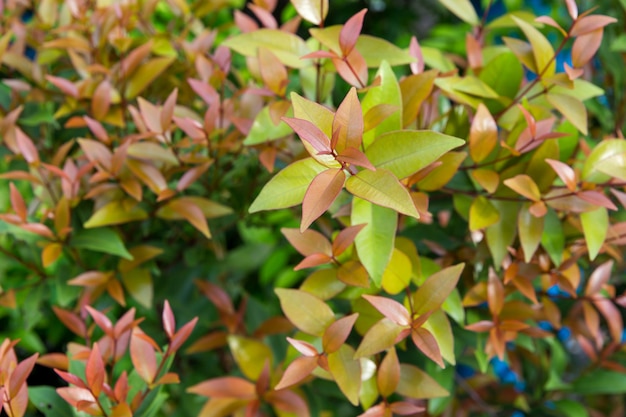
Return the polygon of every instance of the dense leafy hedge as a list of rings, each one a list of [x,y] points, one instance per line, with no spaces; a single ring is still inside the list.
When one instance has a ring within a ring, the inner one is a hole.
[[[626,298],[622,249],[625,243],[626,171],[623,23],[592,9],[584,12],[571,0],[539,17],[511,1],[440,0],[432,16],[445,16],[428,38],[411,37],[403,26],[403,10],[372,1],[371,8],[347,12],[348,6],[326,0],[256,1],[127,0],[0,1],[0,406],[10,417],[38,413],[48,416],[340,416],[615,416],[625,414],[626,344],[623,321]],[[391,20],[398,24],[382,38],[363,31],[383,32]]]

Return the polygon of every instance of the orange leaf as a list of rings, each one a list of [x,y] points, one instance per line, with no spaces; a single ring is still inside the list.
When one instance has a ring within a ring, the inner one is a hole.
[[[404,306],[398,302],[390,298],[380,296],[365,295],[361,296],[364,298],[382,314],[394,323],[400,326],[408,326],[411,322],[410,314]]]
[[[225,346],[227,343],[227,333],[223,331],[214,331],[202,337],[195,341],[192,345],[187,348],[185,352],[188,354],[209,351],[219,347]]]
[[[211,235],[205,215],[200,207],[187,199],[184,200],[180,199],[174,199],[167,202],[167,207],[171,210],[177,213],[184,218],[207,238],[211,238]]]
[[[107,293],[118,303],[122,306],[126,306],[123,287],[118,279],[112,279],[107,282],[106,287]]]
[[[341,168],[331,169],[323,171],[316,176],[308,187],[303,200],[302,207],[302,219],[300,229],[301,233],[305,230],[319,217],[325,212],[337,197],[343,188],[345,180],[345,173]]]
[[[178,95],[178,88],[175,88],[170,94],[163,105],[160,117],[160,122],[162,131],[167,131],[170,127],[174,113],[175,108]]]
[[[180,328],[173,336],[170,345],[170,351],[174,352],[178,350],[184,343],[188,338],[193,330],[198,320],[198,317],[194,317],[194,318]]]
[[[306,257],[299,263],[294,267],[294,270],[299,270],[313,267],[321,265],[332,262],[333,258],[332,257],[322,253],[314,253]]]
[[[361,106],[357,96],[356,89],[352,87],[336,111],[333,121],[332,132],[339,132],[338,136],[332,148],[341,154],[344,149],[349,148],[359,149],[361,145],[364,128],[364,121]]]
[[[280,390],[296,384],[303,380],[310,375],[317,366],[317,357],[309,356],[303,356],[295,359],[286,369],[281,379],[275,387],[274,390]]]
[[[606,299],[594,299],[593,302],[597,309],[604,317],[609,328],[611,336],[616,343],[621,343],[623,331],[623,321],[621,313],[614,304],[612,300]]]
[[[363,118],[364,125],[363,130],[365,132],[370,130],[376,127],[390,116],[398,111],[400,107],[386,103],[382,103],[374,106],[369,109]]]
[[[519,194],[533,201],[539,201],[541,198],[541,194],[539,189],[537,185],[533,179],[529,176],[525,174],[520,174],[516,176],[505,180],[504,179],[503,183],[510,188]]]
[[[72,279],[67,282],[69,285],[84,286],[90,287],[91,286],[97,286],[102,285],[108,282],[112,275],[110,272],[94,271],[87,271]]]
[[[46,75],[45,78],[52,84],[60,90],[65,94],[74,98],[78,98],[79,94],[78,88],[75,84],[68,80],[64,78],[50,75]]]
[[[601,15],[589,15],[583,17],[575,22],[572,27],[570,32],[570,36],[575,37],[581,36],[605,27],[606,26],[612,23],[617,22],[617,19],[609,16]]]
[[[271,391],[266,394],[265,399],[277,409],[283,412],[300,417],[310,417],[310,413],[307,404],[301,396],[290,390],[281,390],[277,391]]]
[[[13,209],[17,216],[19,216],[22,221],[26,223],[27,217],[27,210],[26,205],[21,194],[14,184],[10,182],[10,195],[11,205]]]
[[[347,163],[365,168],[375,172],[376,169],[364,153],[357,149],[352,147],[344,148],[336,158],[336,160],[345,163]]]
[[[106,131],[106,130],[101,123],[87,116],[82,116],[89,129],[96,138],[105,144],[109,144],[110,140]]]
[[[362,10],[350,18],[342,27],[339,36],[339,45],[344,57],[349,55],[355,46],[361,31],[365,14],[368,9],[362,9]]]
[[[324,332],[322,340],[322,345],[325,353],[329,354],[338,350],[348,337],[356,320],[358,317],[358,313],[355,313],[338,320],[329,326]]]
[[[106,372],[98,344],[94,343],[93,347],[90,353],[85,369],[85,373],[87,385],[90,389],[94,396],[98,397],[102,389],[105,379]]]
[[[433,311],[439,308],[454,289],[466,264],[462,263],[444,269],[434,274],[425,281],[416,292],[413,296],[413,301],[414,313],[421,315],[428,312]]]
[[[355,49],[353,49],[350,54],[342,59],[338,58],[333,58],[332,60],[339,75],[349,84],[358,88],[363,88],[367,85],[368,79],[368,72],[367,63],[362,55]]]
[[[468,63],[470,68],[474,70],[483,67],[483,60],[481,46],[479,42],[473,34],[467,33],[466,36],[466,47]]]
[[[169,372],[160,377],[156,384],[158,385],[163,384],[176,384],[180,383],[180,379],[178,374],[171,372]]]
[[[287,337],[287,341],[299,352],[305,356],[310,357],[314,357],[318,358],[319,354],[314,346],[307,342]]]
[[[45,354],[38,358],[37,363],[39,365],[45,366],[50,368],[54,368],[62,370],[67,370],[69,367],[69,360],[66,354],[59,353],[48,353],[50,354]]]
[[[16,397],[26,382],[27,378],[31,372],[36,362],[39,355],[37,352],[29,357],[18,363],[18,364],[12,372],[8,381],[7,388],[9,398],[12,399]]]
[[[593,338],[597,338],[599,336],[600,326],[599,314],[598,313],[593,306],[590,301],[583,301],[582,305],[583,309],[583,313],[586,325]]]
[[[503,308],[504,302],[504,288],[502,283],[500,279],[493,269],[494,268],[490,268],[489,272],[489,276],[487,290],[488,303],[490,312],[494,316],[498,316]]]
[[[21,129],[17,128],[15,131],[15,140],[20,153],[29,164],[35,164],[40,162],[38,151],[36,147],[33,142]]]
[[[176,328],[175,322],[175,318],[171,308],[168,300],[165,300],[163,309],[162,316],[163,327],[167,335],[171,339],[175,332]]]
[[[208,380],[195,385],[187,389],[187,392],[214,398],[228,398],[251,399],[256,398],[255,386],[250,382],[238,377],[227,376]]]
[[[590,296],[598,294],[603,287],[610,279],[613,265],[613,260],[609,260],[596,268],[593,272],[589,278],[585,291],[585,295]]]
[[[346,250],[353,243],[357,235],[367,224],[361,224],[348,227],[344,229],[337,235],[332,244],[332,253],[334,257],[338,256]]]
[[[139,375],[146,383],[151,384],[156,377],[157,367],[156,356],[154,348],[150,343],[140,336],[141,331],[137,328],[134,328],[131,335],[130,346],[130,350],[131,360],[135,369]]]
[[[485,105],[481,103],[478,108],[471,125],[469,139],[469,148],[472,159],[476,162],[480,162],[487,158],[496,145],[498,137],[498,130],[496,122]]]
[[[400,366],[395,348],[393,346],[387,353],[380,365],[377,372],[377,384],[380,395],[384,398],[386,398],[393,394],[396,389],[400,379]]]
[[[86,337],[86,328],[85,324],[78,315],[70,311],[62,309],[56,306],[52,306],[53,311],[57,317],[69,330],[73,332],[77,335],[81,337]]]
[[[483,320],[478,322],[470,324],[465,326],[465,329],[476,332],[486,332],[493,328],[495,324],[491,321]]]
[[[441,368],[445,367],[438,344],[432,333],[425,329],[420,327],[412,330],[411,335],[413,341],[416,347],[426,355],[430,359],[437,363]]]
[[[85,306],[85,308],[95,322],[105,333],[111,337],[114,337],[113,326],[111,322],[108,317],[101,312],[95,309],[90,306]]]
[[[258,50],[259,65],[262,79],[266,86],[277,95],[281,97],[285,95],[286,88],[288,84],[288,76],[286,68],[269,49],[260,47]]]
[[[327,238],[319,232],[309,229],[301,233],[298,229],[282,228],[281,232],[293,247],[302,255],[307,256],[317,253],[325,254],[331,256],[333,252],[331,245]]]
[[[95,90],[93,94],[91,105],[91,110],[93,115],[96,120],[103,120],[109,111],[111,103],[111,89],[112,87],[108,80],[103,80],[98,86]]]

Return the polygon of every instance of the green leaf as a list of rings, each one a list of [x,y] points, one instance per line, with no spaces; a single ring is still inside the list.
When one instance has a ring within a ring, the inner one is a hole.
[[[375,171],[364,170],[346,180],[345,186],[348,191],[357,197],[364,199],[378,205],[396,210],[400,213],[419,219],[419,214],[407,189],[391,172],[385,169],[380,168]]]
[[[75,417],[71,406],[59,396],[54,388],[50,386],[32,386],[27,388],[30,401],[39,411],[47,417]]]
[[[449,295],[443,303],[441,308],[445,312],[454,320],[459,324],[464,324],[465,316],[465,311],[462,304],[462,300],[459,291],[455,288]]]
[[[470,231],[476,231],[490,226],[498,222],[500,215],[497,209],[492,203],[492,201],[483,196],[478,196],[473,202],[470,208],[469,215],[469,225]]]
[[[551,104],[571,123],[583,134],[587,135],[588,131],[587,124],[587,112],[585,107],[581,100],[578,99],[569,95],[552,93],[553,92],[546,94],[547,101]]]
[[[554,405],[556,409],[562,412],[564,416],[571,417],[589,417],[589,414],[586,408],[579,402],[573,400],[565,399],[554,401]]]
[[[133,414],[133,416],[140,417],[152,417],[156,416],[159,412],[163,410],[163,406],[165,402],[169,397],[169,394],[164,390],[162,385],[155,389],[151,390],[144,400],[142,402],[140,406]]]
[[[381,65],[377,73],[377,77],[380,77],[380,85],[369,89],[361,103],[363,114],[367,114],[369,110],[378,105],[383,104],[394,106],[399,109],[384,120],[374,128],[364,133],[363,138],[363,146],[366,150],[373,141],[381,134],[402,129],[402,124],[403,118],[402,111],[403,105],[401,91],[396,76],[388,62],[384,61]]]
[[[501,97],[514,98],[518,92],[523,78],[523,68],[516,56],[512,52],[507,52],[498,55],[486,64],[480,73],[479,78],[496,92]]]
[[[355,358],[359,358],[372,355],[390,348],[395,345],[397,336],[403,331],[404,327],[398,325],[387,318],[383,318],[374,324],[367,332],[364,336],[357,350],[354,355]]]
[[[541,73],[543,78],[552,77],[555,73],[556,67],[556,63],[554,59],[554,51],[550,42],[546,38],[545,36],[529,23],[516,17],[512,17],[516,23],[524,33],[527,38],[531,43],[534,59],[538,73]]]
[[[310,60],[300,58],[309,52],[305,42],[299,37],[293,34],[283,31],[275,29],[260,29],[253,32],[239,34],[224,41],[222,45],[228,47],[241,54],[248,57],[256,57],[258,54],[258,48],[267,48],[278,58],[280,62],[289,67],[296,68],[302,68],[311,64]]]
[[[152,307],[153,297],[153,286],[152,277],[149,269],[143,268],[135,268],[121,274],[122,281],[129,294],[143,306],[148,309]]]
[[[448,10],[454,14],[463,21],[473,26],[477,26],[479,24],[480,20],[474,8],[469,0],[439,0],[439,2],[445,6]]]
[[[568,95],[576,98],[581,101],[585,101],[591,98],[601,96],[605,93],[603,89],[588,81],[579,78],[573,81],[575,87],[571,88],[568,88],[564,86],[557,85],[550,91],[553,93]]]
[[[116,232],[109,228],[96,228],[98,229],[80,230],[72,234],[72,237],[69,245],[76,248],[92,250],[97,252],[106,253],[119,256],[125,259],[132,260],[133,256],[129,253],[120,237]]]
[[[496,208],[500,214],[500,218],[498,222],[486,229],[487,242],[493,258],[494,265],[498,270],[507,252],[507,248],[512,244],[516,234],[516,223],[519,207],[519,203],[509,201],[495,200],[491,202]]]
[[[464,140],[432,131],[422,131],[404,130],[389,132],[381,135],[366,149],[366,156],[375,167],[389,170],[399,179],[405,178],[415,173],[434,162],[447,152],[464,144]]]
[[[411,280],[412,265],[410,259],[401,251],[394,248],[391,258],[383,275],[382,282],[382,287],[388,294],[397,294],[405,290],[405,289],[409,284]]]
[[[136,201],[129,199],[122,200],[115,200],[105,205],[96,211],[84,224],[84,228],[94,228],[103,226],[121,224],[136,221],[144,220],[148,218],[148,213],[137,205]]]
[[[606,238],[609,225],[608,209],[604,207],[600,207],[595,210],[587,212],[581,213],[580,216],[586,243],[588,248],[590,260],[594,260],[601,248]]]
[[[601,370],[597,370],[585,374],[573,383],[572,391],[576,393],[586,395],[603,394],[622,394],[626,393],[626,374],[615,371]]]
[[[441,310],[436,310],[422,326],[424,328],[432,333],[439,347],[442,356],[446,361],[452,365],[455,365],[454,342],[454,337],[450,323],[445,313]]]
[[[343,344],[338,351],[328,354],[328,365],[331,373],[337,384],[342,392],[351,403],[356,406],[359,402],[359,394],[361,386],[361,369],[360,360],[354,359],[355,351],[350,345]]]
[[[425,46],[421,46],[422,52],[424,59],[425,64],[430,68],[438,70],[442,72],[446,72],[454,70],[456,67],[454,63],[438,48]]]
[[[258,340],[241,336],[233,335],[228,335],[228,345],[233,357],[240,369],[247,378],[254,381],[258,379],[267,361],[269,360],[270,370],[272,366],[272,351],[266,344]]]
[[[381,286],[382,278],[385,270],[391,258],[394,247],[395,234],[397,226],[397,213],[393,210],[373,204],[368,201],[358,198],[354,198],[352,205],[351,224],[367,224],[357,235],[355,239],[355,245],[359,258],[377,287]]]
[[[585,161],[581,174],[583,180],[595,183],[600,183],[608,181],[611,177],[607,174],[601,172],[600,168],[604,165],[606,161],[615,156],[626,153],[626,140],[622,139],[610,139],[608,140],[604,140],[597,145]]]
[[[413,295],[413,306],[415,314],[420,315],[437,310],[455,288],[465,265],[466,264],[462,263],[457,265],[449,267],[437,272],[429,277],[419,288]]]
[[[250,130],[243,143],[244,145],[249,146],[265,143],[290,135],[293,131],[288,125],[281,120],[279,124],[275,125],[270,116],[269,106],[266,106],[257,114]],[[288,111],[286,116],[290,117],[292,116],[291,111]]]
[[[454,176],[457,172],[459,167],[467,157],[467,152],[461,151],[450,151],[438,159],[442,164],[433,170],[423,179],[418,182],[418,188],[422,191],[433,191],[438,190],[446,185]]]
[[[544,225],[544,217],[536,217],[529,212],[530,203],[525,203],[520,210],[518,218],[518,231],[521,245],[523,249],[524,253],[525,262],[529,263],[542,239]]]
[[[159,57],[151,59],[137,69],[126,83],[125,96],[128,99],[132,99],[136,97],[175,61],[175,57]]]
[[[401,364],[400,367],[401,368],[400,379],[396,392],[401,395],[417,399],[427,399],[440,397],[444,397],[450,395],[448,391],[442,387],[439,383],[422,370],[412,365],[406,364]]]
[[[293,289],[288,289],[276,288],[275,292],[279,298],[282,309],[285,315],[297,328],[306,333],[317,336],[321,336],[329,325],[334,322],[334,313],[325,302],[313,295],[307,292]]]
[[[308,158],[294,162],[282,170],[267,183],[249,208],[249,212],[252,213],[264,210],[272,210],[291,207],[302,203],[304,196],[309,185],[316,176],[327,168],[317,162],[312,158]]]
[[[561,222],[556,213],[552,208],[549,208],[547,213],[544,217],[544,228],[541,240],[541,244],[548,253],[553,263],[557,266],[561,264],[563,252],[565,245],[565,239]]]

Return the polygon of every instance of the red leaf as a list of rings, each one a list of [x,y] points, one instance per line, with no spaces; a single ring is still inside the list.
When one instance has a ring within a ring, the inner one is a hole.
[[[409,313],[403,305],[396,301],[387,297],[366,295],[361,296],[364,298],[382,314],[394,323],[401,326],[408,326],[411,322],[411,318]]]
[[[87,116],[82,116],[89,129],[96,138],[105,144],[109,144],[110,140],[106,131],[106,130],[101,123]]]
[[[616,343],[621,343],[623,331],[623,320],[620,312],[614,304],[612,300],[606,299],[594,299],[593,302],[596,307],[604,317],[609,328],[611,336]]]
[[[578,78],[582,76],[584,74],[584,70],[580,68],[576,69],[571,67],[570,65],[565,62],[564,65],[564,69],[570,80],[573,81]]]
[[[560,161],[546,158],[545,161],[551,166],[567,187],[570,191],[574,192],[577,188],[577,184],[576,175],[573,169],[568,165]]]
[[[206,104],[211,105],[219,103],[220,97],[216,90],[209,84],[205,82],[199,80],[191,79],[191,78],[187,80],[193,90],[204,100]]]
[[[317,253],[325,254],[331,256],[333,252],[331,245],[327,238],[319,232],[309,229],[301,233],[298,229],[282,228],[281,232],[289,242],[298,252],[304,256],[308,256]]]
[[[341,347],[348,337],[358,317],[358,313],[355,313],[342,318],[331,324],[324,332],[322,340],[322,345],[325,353],[328,354],[335,352]]]
[[[216,307],[220,313],[220,314],[229,315],[234,313],[234,307],[230,298],[226,292],[223,289],[212,283],[207,281],[195,280],[196,284],[202,292]]]
[[[465,329],[475,332],[484,332],[488,331],[494,327],[494,323],[491,321],[486,320],[482,320],[465,326]]]
[[[34,164],[40,161],[38,152],[36,147],[31,139],[20,129],[16,127],[15,132],[15,140],[20,153],[29,164]]]
[[[323,171],[316,176],[308,187],[303,200],[302,207],[302,217],[300,229],[301,233],[305,230],[318,218],[326,211],[337,197],[343,188],[345,180],[345,173],[341,168],[331,169]]]
[[[302,56],[300,59],[315,59],[328,58],[330,59],[339,58],[338,55],[331,51],[319,50],[320,51],[315,51]]]
[[[272,29],[277,29],[278,26],[276,20],[273,16],[269,11],[262,8],[253,4],[248,4],[248,7],[254,14],[259,20],[265,28]]]
[[[353,147],[348,147],[343,150],[335,159],[341,162],[347,163],[365,168],[375,172],[376,169],[364,153],[357,149]]]
[[[18,364],[12,372],[8,382],[8,390],[9,398],[12,399],[17,395],[19,391],[26,382],[27,378],[31,372],[36,362],[39,355],[40,354],[36,353],[31,356],[25,359]]]
[[[361,145],[364,128],[364,123],[361,105],[358,99],[356,90],[353,86],[338,108],[334,116],[332,129],[333,133],[338,131],[339,133],[333,149],[340,153],[347,148],[354,148],[358,149]]]
[[[165,299],[162,315],[163,327],[170,340],[174,334],[176,329],[175,322],[175,318],[170,306],[169,301]]]
[[[78,276],[67,281],[68,285],[81,286],[87,286],[85,287],[93,286],[93,287],[105,284],[108,282],[111,277],[111,272],[95,271],[88,271],[83,273]]]
[[[359,88],[363,88],[367,85],[368,79],[368,71],[367,64],[363,56],[354,48],[350,54],[342,59],[338,58],[333,58],[333,63],[338,73],[346,82],[355,87]]]
[[[116,398],[118,402],[125,402],[127,398],[129,390],[127,372],[124,370],[116,382],[114,389],[114,393]]]
[[[114,336],[112,323],[111,322],[106,315],[95,309],[90,306],[84,306],[90,315],[99,327],[109,336],[113,338]]]
[[[469,68],[474,69],[481,68],[483,65],[482,51],[480,43],[471,33],[466,33],[466,46],[467,56]]]
[[[302,140],[307,142],[318,152],[324,152],[331,153],[330,140],[316,125],[306,120],[284,117],[281,119],[294,130]]]
[[[178,88],[175,88],[170,94],[166,100],[162,107],[160,118],[161,128],[163,132],[169,129],[171,124],[174,113],[175,108],[178,94]]]
[[[570,36],[576,37],[579,36],[584,35],[602,28],[612,23],[617,22],[617,19],[609,16],[601,15],[588,15],[590,16],[585,16],[575,22],[570,32]]]
[[[337,235],[332,244],[332,253],[334,257],[338,256],[350,247],[354,241],[357,235],[367,224],[360,224],[348,227],[344,229]]]
[[[417,39],[414,35],[410,40],[409,52],[415,59],[416,57],[416,62],[411,63],[410,66],[412,74],[418,74],[424,72],[425,64],[421,48]]]
[[[307,405],[303,398],[294,392],[289,390],[282,390],[280,391],[272,391],[268,393],[265,398],[271,404],[278,410],[300,417],[309,417],[310,413]]]
[[[341,29],[339,36],[339,45],[344,57],[348,56],[356,45],[359,36],[362,28],[364,17],[368,9],[363,9],[348,20]]]
[[[86,366],[85,372],[87,384],[94,396],[98,397],[102,389],[105,379],[106,374],[103,360],[97,343],[94,343],[93,347],[89,356]]]
[[[19,216],[22,222],[26,222],[27,218],[27,210],[26,205],[22,196],[13,183],[10,183],[10,195],[11,205],[13,209],[17,216]]]
[[[69,384],[74,385],[81,388],[88,388],[85,384],[78,376],[62,371],[58,369],[54,369],[54,370],[59,376],[60,377]]]
[[[166,384],[176,384],[180,383],[180,379],[178,374],[172,372],[168,372],[161,377],[159,379],[156,383],[157,385]]]
[[[214,398],[228,398],[251,399],[255,398],[256,394],[255,389],[255,385],[248,381],[238,377],[226,376],[227,377],[214,378],[195,385],[187,389],[187,392]]]
[[[610,278],[613,265],[613,260],[609,260],[596,268],[593,272],[589,278],[585,291],[585,295],[589,296],[593,295],[598,294],[604,285],[608,282]]]
[[[151,384],[155,379],[157,370],[157,366],[155,350],[151,344],[140,336],[141,329],[135,328],[132,332],[130,344],[130,350],[131,360],[136,371],[139,375],[146,383]]]
[[[489,309],[492,315],[497,317],[502,310],[504,303],[504,295],[505,297],[504,288],[502,282],[498,276],[492,268],[490,268],[488,281],[487,292]]]
[[[237,27],[244,33],[256,31],[259,27],[257,23],[250,17],[244,13],[238,10],[235,10],[234,15],[234,20]]]
[[[114,339],[119,339],[122,334],[132,329],[137,324],[134,320],[135,314],[135,308],[133,307],[122,316],[116,323],[114,327]]]
[[[199,123],[191,119],[187,118],[182,118],[174,116],[173,119],[175,123],[179,128],[185,132],[185,134],[195,141],[202,141],[206,139],[206,134]]]
[[[411,403],[402,401],[394,402],[389,404],[389,408],[394,414],[403,415],[411,415],[423,412],[425,408]]]
[[[95,402],[95,398],[91,392],[88,389],[80,387],[64,387],[56,389],[57,393],[67,402],[76,408],[79,402],[88,402],[93,403]]]
[[[578,68],[582,67],[593,58],[601,44],[603,36],[603,29],[601,28],[577,37],[572,47],[572,62],[574,67]]]
[[[298,351],[305,356],[312,357],[317,357],[319,354],[314,346],[307,342],[287,337],[287,341]]]
[[[79,93],[78,87],[75,84],[68,80],[64,78],[50,75],[46,75],[45,78],[52,84],[60,90],[65,94],[78,99]]]
[[[316,253],[306,257],[299,263],[294,267],[294,270],[299,270],[313,267],[321,265],[332,262],[333,258],[332,257],[322,253]]]
[[[577,193],[577,196],[583,200],[584,200],[598,206],[605,207],[612,210],[617,210],[617,208],[613,202],[605,195],[601,192],[593,190],[582,191]]]
[[[425,355],[436,363],[442,368],[446,367],[445,366],[441,354],[439,347],[436,340],[432,334],[427,330],[423,328],[418,328],[412,330],[411,336],[414,343],[418,349],[422,351]]]
[[[184,343],[188,338],[193,330],[198,320],[198,317],[194,317],[194,318],[183,326],[173,335],[172,340],[170,346],[170,350],[173,352],[177,351]]]
[[[275,390],[280,390],[289,387],[298,383],[310,375],[317,366],[317,357],[305,356],[296,358],[293,362],[292,361],[285,371],[281,379],[275,387]]]
[[[77,335],[81,337],[86,337],[86,328],[85,324],[80,317],[76,314],[70,311],[62,309],[56,306],[52,306],[53,311],[57,317],[69,330],[73,332]]]

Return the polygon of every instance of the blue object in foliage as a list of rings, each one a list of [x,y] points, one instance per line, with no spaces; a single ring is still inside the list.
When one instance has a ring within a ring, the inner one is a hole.
[[[516,411],[511,414],[511,417],[525,417],[525,414],[523,412],[519,411]]]
[[[471,377],[475,375],[476,371],[471,367],[467,365],[460,363],[456,365],[455,370],[458,375],[462,378],[466,379]]]
[[[546,331],[552,331],[553,329],[553,327],[551,323],[547,321],[539,321],[538,323],[538,327],[543,330]]]
[[[562,328],[558,330],[557,334],[557,338],[562,342],[567,342],[571,337],[571,330],[568,326],[563,326]]]
[[[619,341],[623,344],[626,343],[626,330],[623,330],[622,336],[621,337],[621,341]]]

